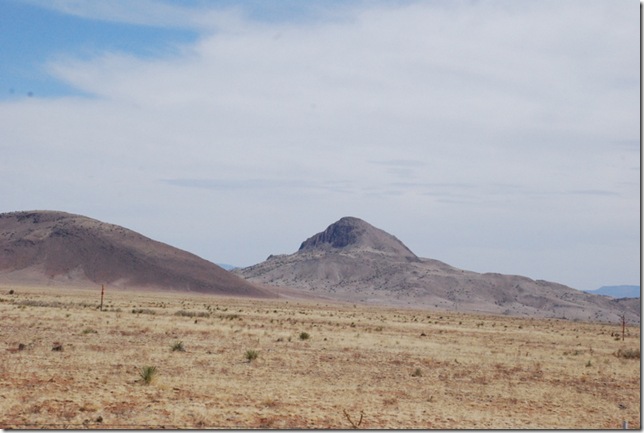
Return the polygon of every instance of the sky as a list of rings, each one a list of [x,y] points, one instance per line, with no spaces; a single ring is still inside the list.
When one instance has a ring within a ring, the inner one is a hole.
[[[294,253],[302,242],[344,216],[356,216],[397,237],[419,256],[436,259],[465,270],[522,275],[590,291],[604,285],[640,284],[640,171],[640,6],[636,1],[574,0],[446,0],[321,0],[173,0],[2,0],[0,12],[0,212],[49,209],[75,213],[122,226],[216,262],[248,267],[272,255]]]

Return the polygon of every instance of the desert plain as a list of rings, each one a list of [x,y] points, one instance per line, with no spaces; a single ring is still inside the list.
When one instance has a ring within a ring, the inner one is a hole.
[[[622,323],[592,323],[554,319],[533,319],[411,308],[391,308],[313,299],[248,299],[184,293],[106,290],[103,306],[99,309],[101,287],[86,289],[4,286],[0,288],[0,428],[51,429],[227,428],[366,429],[596,429],[641,428],[640,359],[640,327],[627,324],[622,341]]]

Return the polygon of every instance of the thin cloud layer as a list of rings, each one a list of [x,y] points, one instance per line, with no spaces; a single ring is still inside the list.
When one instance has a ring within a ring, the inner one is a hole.
[[[140,2],[137,11],[125,13],[120,2],[100,6],[61,1],[50,4],[59,11],[93,19],[162,26],[190,26],[202,33],[196,42],[157,58],[141,58],[130,53],[106,52],[89,59],[69,55],[49,61],[49,73],[87,96],[42,100],[36,98],[0,104],[0,125],[6,133],[2,143],[5,210],[49,208],[73,211],[119,223],[217,261],[246,265],[265,259],[268,254],[293,251],[302,240],[344,215],[356,215],[396,235],[418,254],[472,270],[516,273],[590,289],[606,284],[632,283],[639,274],[639,58],[637,9],[606,2],[439,2],[353,3],[340,9],[322,8],[321,20],[261,20],[238,8],[205,9],[210,3],[196,3],[190,8],[154,2]],[[181,231],[172,231],[178,218],[185,222]],[[153,5],[157,16],[146,15]]]

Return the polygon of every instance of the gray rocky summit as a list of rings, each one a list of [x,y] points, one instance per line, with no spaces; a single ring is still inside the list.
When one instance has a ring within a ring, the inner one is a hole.
[[[376,251],[402,257],[417,258],[417,256],[395,237],[381,230],[358,218],[352,217],[344,217],[330,226],[325,230],[311,237],[302,243],[299,250],[304,252],[316,250],[335,249],[363,249]]]

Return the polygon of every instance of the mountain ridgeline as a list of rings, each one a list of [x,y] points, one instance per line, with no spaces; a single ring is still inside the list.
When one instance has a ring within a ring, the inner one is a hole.
[[[619,323],[623,314],[629,323],[640,323],[640,299],[619,299],[582,292],[560,284],[520,276],[466,271],[436,260],[419,257],[395,237],[358,218],[345,217],[302,242],[299,249],[292,254],[272,255],[264,262],[245,268],[228,271],[195,255],[149,238],[125,228],[78,215],[53,211],[27,211],[0,214],[0,284],[63,287],[91,287],[103,284],[126,290],[166,290],[259,298],[291,297],[324,299],[360,303],[530,317],[546,317]]]
[[[560,284],[514,275],[504,275],[496,273],[478,273],[459,269],[437,260],[418,257],[398,239],[358,218],[344,217],[321,232],[305,240],[294,254],[271,255],[265,262],[233,271],[251,281],[279,287],[296,289],[325,298],[364,303],[409,306],[521,316],[545,317],[600,321],[617,321],[622,313],[632,322],[639,322],[639,300],[617,300],[585,293]]]

